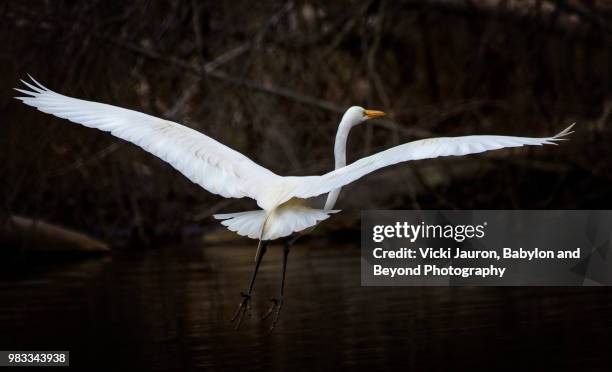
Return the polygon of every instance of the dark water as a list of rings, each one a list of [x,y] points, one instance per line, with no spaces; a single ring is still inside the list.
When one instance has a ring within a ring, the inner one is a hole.
[[[266,311],[268,298],[276,293],[281,255],[280,246],[272,247],[265,259],[256,287],[252,316],[246,319],[240,332],[232,331],[229,321],[251,274],[254,246],[227,246],[205,247],[202,243],[137,253],[116,253],[111,257],[61,264],[34,266],[0,282],[0,349],[45,349],[70,350],[72,365],[82,370],[125,370],[176,371],[203,370],[323,370],[355,369],[384,370],[389,367],[416,370],[610,370],[612,343],[612,291],[604,288],[364,288],[360,286],[358,249],[353,246],[333,247],[313,243],[294,247],[289,260],[286,305],[277,329],[271,333],[259,317]]]

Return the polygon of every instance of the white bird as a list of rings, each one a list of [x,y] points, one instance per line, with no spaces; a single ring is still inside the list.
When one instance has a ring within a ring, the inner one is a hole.
[[[68,97],[50,90],[31,77],[33,84],[21,80],[30,90],[14,88],[27,96],[14,97],[43,112],[89,127],[109,132],[115,136],[135,144],[170,164],[190,180],[212,193],[228,198],[240,198],[247,197],[255,200],[261,209],[236,213],[214,215],[229,229],[241,235],[259,240],[255,266],[248,291],[242,294],[242,299],[232,321],[237,320],[237,328],[248,309],[256,275],[267,246],[268,241],[288,236],[314,226],[338,211],[332,209],[341,188],[381,168],[402,162],[445,156],[458,156],[511,147],[552,144],[570,134],[573,124],[555,136],[539,138],[489,135],[477,135],[458,137],[443,137],[419,140],[396,146],[346,165],[346,139],[351,128],[373,118],[384,116],[383,112],[353,106],[346,111],[340,123],[335,145],[336,169],[323,175],[303,176],[280,176],[256,163],[244,155],[199,132],[180,124],[135,111],[111,105]],[[329,194],[324,209],[310,208],[303,201],[324,194]],[[287,256],[284,252],[280,302],[268,312],[276,311],[272,326],[276,323],[281,307]]]

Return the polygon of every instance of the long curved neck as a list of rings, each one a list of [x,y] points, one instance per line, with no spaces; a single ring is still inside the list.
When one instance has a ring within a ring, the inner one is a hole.
[[[335,169],[336,169],[346,166],[346,148],[348,137],[350,131],[352,126],[343,118],[340,124],[336,135],[334,149],[335,165]],[[326,210],[332,210],[338,198],[341,188],[333,189],[328,195],[324,208]]]

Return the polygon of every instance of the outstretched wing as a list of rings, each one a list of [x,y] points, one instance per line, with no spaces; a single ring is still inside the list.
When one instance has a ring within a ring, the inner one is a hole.
[[[300,198],[309,198],[326,193],[355,181],[364,176],[381,168],[402,162],[444,156],[458,156],[477,153],[504,148],[526,146],[536,146],[548,144],[555,144],[571,133],[572,125],[553,137],[543,138],[516,137],[508,136],[482,135],[456,137],[444,137],[420,140],[400,145],[361,159],[349,165],[320,176],[298,177],[284,177],[288,183],[286,188],[288,192],[282,197],[281,202],[295,197]]]
[[[105,104],[68,97],[49,90],[30,77],[34,84],[21,80],[31,90],[15,89],[28,96],[16,98],[41,111],[88,127],[110,132],[115,136],[135,144],[170,164],[194,183],[213,193],[226,197],[249,197],[257,201],[265,186],[282,178],[238,152],[197,131],[179,124],[135,111]]]

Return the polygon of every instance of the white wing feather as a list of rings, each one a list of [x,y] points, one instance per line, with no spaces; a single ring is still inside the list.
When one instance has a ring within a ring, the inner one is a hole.
[[[16,98],[39,110],[89,127],[107,131],[118,137],[131,142],[166,161],[192,181],[213,193],[226,197],[249,197],[256,200],[261,209],[272,210],[292,198],[309,198],[324,194],[353,182],[364,176],[381,168],[402,162],[444,156],[457,156],[504,148],[531,145],[555,144],[571,133],[572,125],[554,137],[538,138],[486,135],[424,139],[397,146],[359,160],[349,165],[320,176],[292,177],[282,177],[257,164],[242,154],[191,128],[142,113],[105,104],[72,98],[53,92],[32,79],[36,85],[21,81],[32,90],[15,89],[29,96]]]
[[[351,164],[320,176],[296,177],[285,177],[284,179],[289,183],[286,187],[287,193],[280,199],[281,203],[292,198],[308,198],[324,194],[353,182],[366,175],[382,168],[402,162],[447,156],[458,156],[477,153],[504,148],[519,147],[527,145],[536,146],[548,144],[555,144],[571,133],[572,125],[553,137],[538,138],[488,135],[480,135],[457,137],[444,137],[420,140],[400,145],[361,159]]]
[[[265,187],[278,181],[281,177],[254,162],[242,154],[197,131],[179,124],[135,111],[105,104],[68,97],[49,90],[30,77],[36,85],[21,80],[31,90],[15,89],[28,96],[16,98],[41,111],[88,127],[110,132],[115,136],[135,144],[167,162],[193,182],[213,193],[226,197],[249,197],[259,202],[258,197],[264,194]]]

